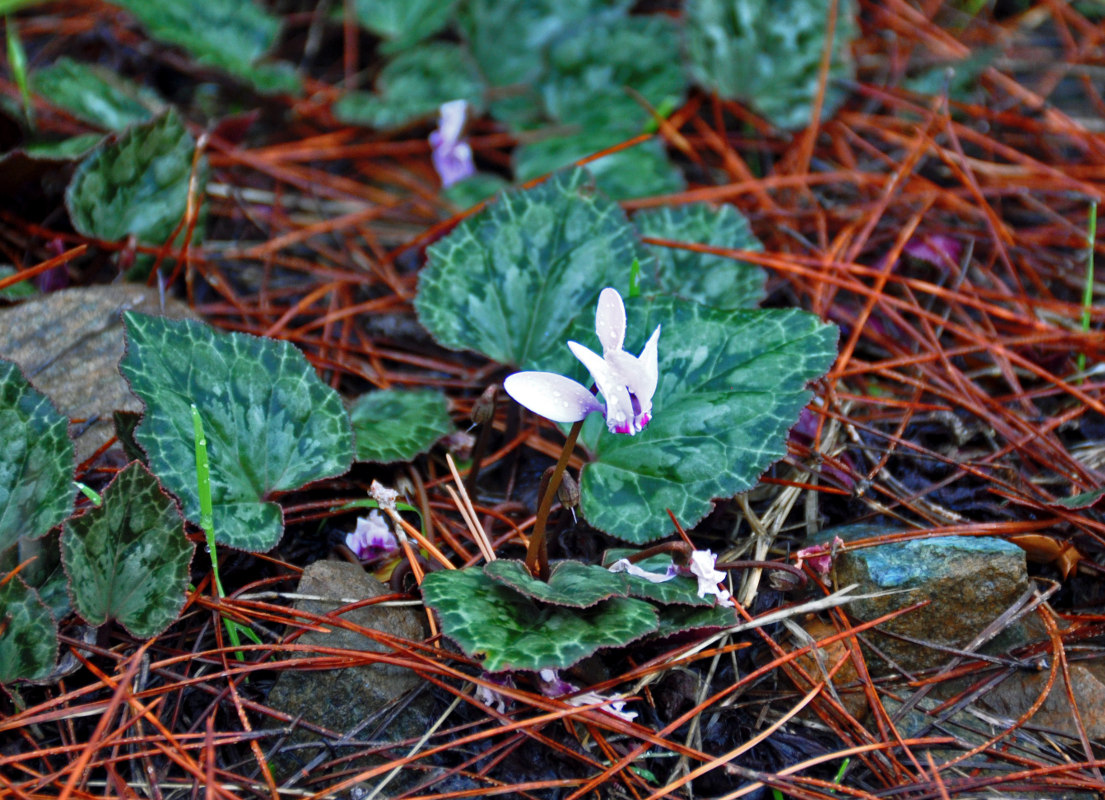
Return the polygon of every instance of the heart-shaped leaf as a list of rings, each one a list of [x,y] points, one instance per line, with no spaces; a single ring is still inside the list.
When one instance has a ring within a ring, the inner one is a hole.
[[[424,602],[439,615],[443,633],[456,641],[470,656],[484,656],[484,668],[490,671],[558,669],[566,668],[604,647],[623,646],[657,629],[657,612],[649,603],[629,598],[614,598],[585,610],[540,605],[489,577],[479,567],[461,570],[445,570],[427,574],[421,586]]]
[[[58,647],[56,622],[49,609],[41,600],[36,592],[15,575],[0,579],[0,684],[19,679],[40,679],[49,674],[56,660]]]
[[[458,18],[468,45],[485,77],[494,86],[523,86],[534,83],[544,70],[548,46],[567,31],[598,23],[605,19],[621,17],[632,3],[627,0],[468,0],[460,6]]]
[[[103,130],[120,131],[132,124],[145,122],[164,109],[165,104],[155,93],[101,66],[78,62],[63,56],[48,67],[36,71],[32,77],[32,84],[37,94],[81,119]]]
[[[123,7],[137,19],[153,38],[183,47],[200,64],[223,70],[246,81],[259,91],[273,93],[298,91],[300,84],[290,64],[281,62],[265,63],[261,61],[275,43],[281,24],[279,18],[268,13],[252,0],[205,0],[200,14],[193,5],[175,0],[110,0],[116,5]]]
[[[614,129],[628,136],[639,133],[652,118],[646,106],[680,105],[686,83],[679,54],[679,37],[675,22],[662,15],[610,18],[598,24],[580,25],[554,42],[549,51],[547,71],[539,86],[546,112],[554,120],[580,126],[583,130]]]
[[[677,192],[686,187],[681,172],[669,161],[661,141],[654,139],[608,155],[588,163],[588,170],[593,176],[597,188],[612,199],[619,200]],[[570,165],[629,138],[610,130],[591,130],[574,136],[546,138],[517,148],[513,156],[517,181],[525,182]]]
[[[134,636],[146,638],[160,633],[176,619],[182,607],[194,545],[185,538],[182,518],[174,500],[161,491],[156,479],[139,462],[131,462],[102,492],[102,505],[67,523],[62,536],[63,556],[74,607],[87,623],[98,626],[115,618]]]
[[[294,490],[307,483],[346,472],[353,458],[353,443],[348,417],[338,394],[322,382],[301,352],[289,343],[237,333],[224,334],[196,321],[178,321],[128,312],[124,314],[128,346],[119,368],[146,409],[135,436],[147,455],[150,469],[181,501],[187,518],[198,524],[200,515],[190,403],[196,404],[206,429],[216,540],[239,549],[263,551],[275,546],[283,531],[283,515],[280,506],[269,500],[273,492]]]
[[[385,53],[397,52],[413,45],[444,28],[451,19],[457,0],[355,0],[354,9],[358,23],[365,28],[388,41],[381,49]]]
[[[820,66],[831,4],[826,0],[689,0],[684,11],[685,39],[692,74],[701,85],[725,98],[747,101],[774,124],[787,129],[800,128],[809,123],[818,89]],[[834,81],[854,76],[849,47],[857,31],[852,2],[839,0],[829,79],[821,114],[831,116],[847,95]]]
[[[433,390],[380,390],[366,394],[359,398],[350,410],[350,416],[356,440],[356,460],[385,463],[411,460],[419,454],[428,451],[440,438],[456,431],[448,411],[447,399],[440,392]]]
[[[428,249],[428,263],[421,273],[415,306],[422,324],[446,347],[476,350],[504,364],[563,372],[579,365],[565,346],[569,330],[581,315],[592,326],[597,297],[605,286],[628,286],[631,264],[635,258],[648,265],[651,259],[619,206],[594,191],[584,170],[574,169],[553,175],[544,183],[530,189],[504,192],[492,205],[462,222],[452,233]]]
[[[624,597],[628,595],[626,575],[612,573],[598,565],[589,565],[574,561],[566,561],[553,565],[547,582],[533,577],[521,561],[499,559],[484,566],[484,572],[493,579],[508,586],[521,594],[544,603],[579,608],[588,608],[601,601],[616,597]]]
[[[709,512],[714,498],[730,497],[751,488],[766,468],[785,454],[786,434],[810,396],[804,384],[824,373],[835,359],[837,330],[805,312],[792,309],[724,311],[668,297],[627,299],[627,350],[638,353],[645,339],[658,324],[663,325],[659,343],[659,383],[653,399],[653,418],[647,428],[635,436],[611,434],[604,425],[589,420],[581,435],[596,457],[582,469],[581,506],[588,523],[638,545],[671,533],[670,509],[685,527],[695,524]]]
[[[764,296],[765,273],[759,266],[711,254],[654,245],[648,245],[656,257],[657,271],[654,282],[642,282],[642,291],[647,294],[653,285],[664,292],[722,309],[755,308]],[[706,204],[697,203],[642,211],[634,215],[632,221],[644,237],[723,248],[761,251],[762,245],[752,232],[746,219],[731,206],[725,205],[715,208]]]
[[[72,482],[75,466],[74,446],[68,435],[68,419],[57,411],[47,397],[33,388],[15,364],[0,359],[0,431],[4,432],[3,444],[0,448],[0,553],[22,537],[37,539],[63,521],[71,512],[76,490]]]
[[[692,607],[685,605],[676,605],[666,606],[659,609],[659,626],[654,638],[682,634],[688,631],[706,628],[721,628],[737,624],[738,620],[734,608],[712,605],[709,607]]]
[[[134,126],[117,138],[109,137],[79,165],[66,191],[66,204],[74,226],[83,234],[106,240],[121,240],[132,234],[142,243],[161,245],[170,237],[180,224],[187,210],[195,142],[173,110],[148,123]],[[198,193],[202,197],[206,181],[206,161],[201,159],[197,181]],[[196,236],[202,229],[202,224],[196,224]]]
[[[465,52],[456,44],[445,42],[433,42],[402,53],[382,69],[376,81],[376,93],[350,92],[333,105],[333,114],[343,122],[381,128],[397,127],[421,118],[435,115],[443,103],[461,98],[476,110],[483,108],[483,86],[481,78]]]

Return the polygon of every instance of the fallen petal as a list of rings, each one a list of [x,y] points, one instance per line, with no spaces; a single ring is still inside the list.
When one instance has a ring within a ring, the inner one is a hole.
[[[588,389],[570,378],[551,372],[520,372],[508,376],[503,384],[504,389],[514,400],[536,414],[556,422],[575,422],[583,419],[593,411],[603,411],[603,406]]]
[[[608,567],[609,571],[615,573],[623,572],[649,581],[655,583],[665,582],[671,580],[676,577],[676,573],[672,572],[671,574],[649,572],[625,559],[620,559]]]

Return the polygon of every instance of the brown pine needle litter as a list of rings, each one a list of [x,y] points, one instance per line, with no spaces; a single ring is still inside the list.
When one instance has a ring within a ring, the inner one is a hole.
[[[73,615],[62,621],[58,672],[0,698],[0,795],[21,798],[325,798],[374,784],[380,796],[427,800],[466,797],[555,798],[900,798],[1089,796],[1105,791],[1101,709],[1076,705],[1071,667],[1102,663],[1105,618],[1105,519],[1100,505],[1066,506],[1057,501],[1105,486],[1105,317],[1100,279],[1082,306],[1088,208],[1105,197],[1105,22],[1093,3],[889,1],[860,3],[863,34],[853,46],[859,76],[840,112],[792,136],[775,130],[744,108],[698,91],[659,124],[659,135],[690,180],[686,191],[625,202],[626,210],[704,202],[732,204],[749,218],[763,253],[647,239],[653,244],[741,258],[767,269],[768,305],[802,307],[841,326],[840,359],[815,389],[813,431],[750,494],[721,508],[692,539],[734,534],[719,546],[782,559],[808,535],[832,524],[895,520],[849,548],[948,535],[1018,537],[1029,554],[1038,592],[1009,615],[1035,619],[1040,640],[1006,658],[948,654],[949,668],[929,674],[871,673],[860,638],[883,619],[856,625],[846,616],[849,586],[800,600],[769,590],[758,575],[745,577],[741,626],[590,667],[588,689],[631,693],[634,721],[543,695],[533,680],[501,686],[439,636],[410,641],[291,607],[303,565],[319,557],[319,526],[350,522],[349,511],[309,490],[282,497],[287,533],[267,557],[220,551],[227,598],[215,601],[200,574],[179,621],[152,641],[136,641],[116,624],[91,632]],[[201,140],[212,169],[204,242],[153,249],[87,239],[71,231],[63,213],[42,215],[9,201],[0,208],[0,258],[35,276],[66,264],[76,286],[111,282],[116,268],[106,255],[126,248],[175,265],[166,288],[217,327],[291,340],[346,397],[386,387],[436,387],[449,394],[458,428],[487,384],[502,378],[499,366],[438,347],[415,326],[412,305],[425,248],[465,217],[438,193],[423,125],[384,134],[337,124],[329,109],[336,84],[356,73],[367,46],[348,19],[302,96],[252,99],[262,111],[244,137],[218,125]],[[482,464],[510,487],[502,494],[466,492],[452,457],[440,449],[415,461],[422,529],[395,513],[418,576],[416,546],[444,567],[524,553],[533,507],[510,493],[527,486],[524,467],[560,453],[553,430],[517,420],[502,403],[493,424],[498,443]],[[346,669],[382,664],[417,674],[440,713],[420,737],[388,741],[377,723],[362,734],[331,730],[267,707],[265,694],[281,671]],[[30,53],[80,53],[142,71],[204,73],[175,48],[150,48],[122,14],[96,0],[59,0],[22,11],[18,31]],[[999,721],[977,701],[1009,676],[1028,669],[1045,676],[1027,712]],[[282,785],[269,766],[296,730],[332,746],[326,759]],[[922,68],[968,71],[975,56],[987,59],[967,93],[917,94],[904,79]],[[478,159],[508,165],[514,141],[491,123],[477,120],[469,134]],[[381,646],[380,652],[304,646],[300,634],[349,627]],[[373,478],[394,485],[410,478],[389,467],[355,471],[331,483],[345,500],[363,498]],[[1075,736],[1043,729],[1032,721],[1053,686],[1070,706]],[[315,10],[289,14],[282,57],[297,61],[315,18]],[[38,101],[37,130],[58,136],[86,132],[79,120]],[[223,641],[223,614],[253,627],[262,644]],[[806,621],[816,612],[826,627],[802,645],[780,623]],[[973,736],[945,722],[960,711],[977,720]],[[909,729],[901,708],[923,709],[928,724]],[[472,685],[499,693],[504,708],[482,701]],[[92,483],[114,470],[100,461],[81,480]],[[397,590],[367,604],[418,601]],[[20,95],[7,73],[0,82],[9,101]],[[198,224],[194,197],[180,231]]]

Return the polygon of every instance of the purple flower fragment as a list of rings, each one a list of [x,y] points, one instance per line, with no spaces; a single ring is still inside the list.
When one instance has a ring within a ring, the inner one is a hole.
[[[588,691],[569,697],[563,697],[564,702],[572,706],[581,706],[602,703],[598,708],[602,711],[625,720],[631,722],[639,715],[635,712],[624,711],[626,701],[618,696],[608,697],[593,691]],[[558,698],[578,691],[578,687],[562,679],[556,670],[544,669],[539,672],[541,690],[544,696]]]
[[[430,134],[429,140],[432,148],[431,156],[433,164],[445,188],[475,174],[473,154],[470,144],[461,138],[467,114],[467,102],[461,99],[445,103],[440,106],[438,128]]]
[[[357,519],[357,525],[354,531],[346,536],[346,544],[353,553],[362,561],[372,561],[391,556],[399,551],[399,545],[398,541],[377,509],[373,509],[367,518],[363,517]]]
[[[645,428],[651,419],[652,399],[658,380],[658,341],[661,329],[659,324],[637,357],[623,350],[626,325],[626,317],[622,298],[616,290],[608,287],[601,292],[596,313],[596,332],[603,349],[602,357],[575,341],[568,341],[568,347],[589,371],[605,402],[601,404],[586,387],[567,377],[551,372],[519,372],[508,376],[503,385],[508,394],[527,409],[555,422],[578,422],[594,411],[603,411],[609,432],[634,435]]]

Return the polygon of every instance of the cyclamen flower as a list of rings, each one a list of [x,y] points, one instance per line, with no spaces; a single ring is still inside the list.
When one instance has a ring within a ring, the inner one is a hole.
[[[661,329],[659,324],[637,357],[624,350],[626,319],[622,298],[614,288],[605,288],[600,295],[596,315],[596,332],[603,347],[602,357],[575,341],[568,341],[568,347],[589,371],[605,402],[601,403],[586,387],[570,378],[551,372],[520,372],[508,376],[503,385],[508,394],[531,411],[556,422],[578,422],[594,411],[603,411],[609,432],[635,434],[644,429],[651,419],[652,399],[658,380],[658,341]]]
[[[369,561],[392,555],[399,550],[399,543],[378,510],[373,509],[367,518],[358,518],[356,530],[346,536],[346,544],[361,561]]]
[[[429,140],[432,148],[431,156],[433,164],[441,179],[443,187],[448,187],[476,173],[471,145],[461,138],[467,112],[467,102],[461,99],[445,103],[440,106],[438,128],[430,134]]]

